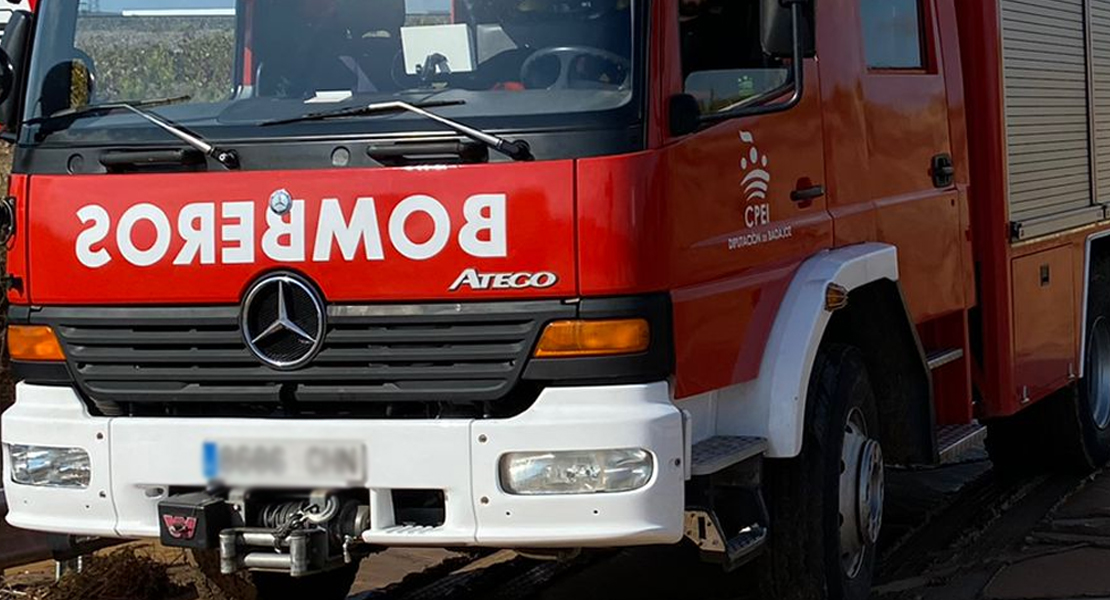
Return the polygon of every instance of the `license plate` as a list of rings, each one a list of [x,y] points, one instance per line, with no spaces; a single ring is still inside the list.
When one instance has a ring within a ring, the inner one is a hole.
[[[271,486],[294,487],[347,486],[356,485],[365,480],[365,447],[362,443],[333,441],[321,442],[289,441],[272,442],[224,440],[204,442],[202,454],[202,468],[206,480],[234,486]]]

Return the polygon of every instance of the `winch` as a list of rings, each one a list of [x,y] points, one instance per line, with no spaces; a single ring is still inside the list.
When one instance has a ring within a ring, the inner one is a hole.
[[[367,553],[367,548],[360,541],[359,534],[369,527],[369,506],[354,497],[327,490],[313,490],[307,497],[232,490],[226,493],[204,491],[173,495],[159,503],[161,539],[165,546],[219,550],[221,573],[232,574],[244,569],[286,573],[293,577],[302,577],[351,563]]]

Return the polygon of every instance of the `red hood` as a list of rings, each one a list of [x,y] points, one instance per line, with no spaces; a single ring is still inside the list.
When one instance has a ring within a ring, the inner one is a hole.
[[[509,298],[568,297],[576,293],[573,161],[451,167],[312,171],[30,177],[26,217],[29,221],[29,300],[37,304],[188,303],[239,303],[246,287],[262,273],[281,269],[300,272],[315,282],[330,301],[438,301]]]

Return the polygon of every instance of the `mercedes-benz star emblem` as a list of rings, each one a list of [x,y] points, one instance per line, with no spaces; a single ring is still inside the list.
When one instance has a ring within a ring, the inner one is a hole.
[[[269,202],[270,209],[275,213],[279,215],[284,215],[292,209],[293,201],[291,194],[286,189],[279,189],[271,194]]]
[[[322,299],[309,283],[294,274],[277,274],[266,277],[254,284],[247,293],[241,311],[241,326],[244,339],[251,352],[265,364],[278,370],[292,370],[302,367],[312,360],[323,344],[325,328],[325,309]]]

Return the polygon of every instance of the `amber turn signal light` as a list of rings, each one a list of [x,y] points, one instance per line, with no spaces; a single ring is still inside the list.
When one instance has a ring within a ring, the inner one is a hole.
[[[537,358],[565,358],[633,354],[647,351],[650,341],[650,326],[645,319],[622,319],[620,320],[597,320],[559,321],[549,324],[544,331],[533,355]]]
[[[61,346],[52,328],[45,326],[34,326],[12,325],[7,328],[7,341],[11,359],[17,361],[62,361],[66,359]]]

